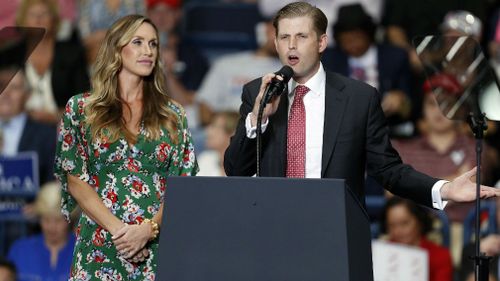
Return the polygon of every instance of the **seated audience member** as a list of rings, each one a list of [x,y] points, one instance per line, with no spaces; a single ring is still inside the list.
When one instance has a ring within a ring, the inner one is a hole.
[[[496,233],[490,233],[480,238],[480,252],[492,258],[489,264],[490,280],[498,280],[500,264],[499,262],[500,252],[500,232],[498,227],[500,226],[500,200],[495,200],[496,208],[496,218],[497,228]],[[474,261],[470,257],[475,256],[475,239],[472,237],[471,241],[467,241],[463,246],[461,261],[458,273],[459,281],[472,281],[475,279],[471,279],[470,275],[474,273]],[[484,223],[489,223],[492,218],[488,218]],[[495,277],[495,279],[491,279],[491,277]]]
[[[226,55],[219,58],[213,63],[202,84],[198,92],[196,97],[198,101],[205,105],[213,112],[228,110],[231,111],[238,111],[241,103],[241,90],[243,85],[254,79],[259,77],[264,73],[274,72],[280,69],[282,65],[278,58],[274,42],[275,34],[275,30],[271,21],[267,21],[263,30],[265,34],[263,42],[259,42],[260,46],[256,51],[247,51]]]
[[[338,19],[333,28],[337,44],[334,48],[325,50],[322,60],[325,67],[333,71],[364,82],[378,89],[382,96],[382,107],[389,122],[392,137],[407,137],[412,135],[414,127],[409,120],[412,102],[410,97],[411,79],[411,72],[407,53],[404,49],[386,44],[377,44],[375,40],[376,24],[359,3],[340,7],[338,15]]]
[[[225,111],[215,113],[211,123],[206,127],[206,136],[205,149],[197,158],[200,169],[198,176],[225,176],[223,164],[224,153],[229,144],[231,137],[236,129],[239,118],[239,112]]]
[[[17,240],[11,247],[9,251],[8,258],[16,265],[19,277],[19,281],[30,280],[67,280],[69,277],[75,239],[74,235],[70,232],[70,226],[66,221],[61,213],[60,207],[61,193],[61,185],[57,182],[51,182],[44,185],[40,190],[35,203],[35,208],[40,220],[41,234]],[[96,252],[94,257],[84,257],[98,260],[100,254]]]
[[[157,26],[160,38],[161,47],[161,51],[166,73],[166,84],[169,95],[183,106],[186,112],[190,128],[195,129],[201,126],[200,119],[207,120],[198,116],[206,111],[199,108],[195,101],[195,94],[209,68],[209,64],[207,60],[194,45],[185,42],[187,41],[179,34],[178,27],[182,17],[181,0],[147,0],[147,11],[148,15],[153,22]],[[192,131],[194,135],[196,142],[196,131]]]
[[[389,241],[424,249],[428,252],[429,264],[429,281],[451,281],[453,274],[452,262],[450,252],[445,248],[428,240],[426,236],[432,229],[432,220],[427,211],[413,202],[399,197],[392,197],[387,202],[383,210],[382,223],[382,232],[387,234]]]
[[[87,52],[87,58],[91,67],[93,65],[99,48],[105,36],[107,30],[113,22],[122,17],[129,14],[145,14],[145,4],[143,0],[80,0],[78,10],[79,10],[78,27],[83,40],[84,45]]]
[[[76,34],[69,40],[61,41],[56,38],[59,28],[60,18],[56,1],[50,0],[22,0],[17,12],[16,23],[21,26],[38,27],[46,29],[44,37],[31,54],[26,62],[25,71],[32,93],[26,105],[26,109],[34,120],[56,124],[60,118],[68,99],[74,94],[89,90],[90,86],[84,50]]]
[[[11,262],[5,259],[0,257],[0,281],[16,281],[17,279],[17,271],[15,265]]]
[[[424,85],[423,90],[424,94],[423,115],[419,123],[420,136],[407,140],[394,140],[393,145],[400,155],[403,161],[416,169],[432,176],[451,180],[458,175],[474,167],[476,162],[475,139],[466,133],[468,128],[464,128],[464,122],[450,120],[444,116],[439,107],[433,94],[433,87],[452,94],[461,92],[460,87],[454,78],[445,74],[439,74],[432,77]],[[492,170],[496,161],[496,152],[490,147],[486,146],[483,150],[481,178],[483,182],[490,184],[492,179]],[[451,202],[446,206],[445,211],[451,221],[461,223],[475,203],[457,203]]]
[[[15,74],[17,69],[13,67],[0,70],[0,85],[4,85],[8,84],[0,95],[0,155],[9,156],[13,156],[21,152],[33,151],[37,153],[38,157],[39,173],[40,183],[42,184],[54,178],[53,173],[53,165],[56,141],[56,126],[38,122],[32,119],[25,111],[25,105],[30,96],[29,86],[25,77],[24,72],[20,71]],[[14,77],[9,81],[14,74]]]

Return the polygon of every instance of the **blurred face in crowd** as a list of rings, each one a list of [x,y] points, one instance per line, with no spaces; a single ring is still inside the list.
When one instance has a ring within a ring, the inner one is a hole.
[[[19,72],[9,81],[10,76],[11,78],[12,72],[10,71],[0,71],[0,85],[8,84],[0,95],[0,119],[9,119],[18,115],[24,111],[24,107],[29,95],[26,88],[25,79],[23,72]]]
[[[226,127],[226,121],[224,115],[217,115],[214,119],[209,125],[206,130],[207,137],[206,140],[206,146],[207,148],[219,151],[220,150],[224,150],[228,147],[231,135],[227,132]]]
[[[172,32],[176,26],[178,21],[180,17],[180,13],[179,9],[171,7],[165,3],[160,2],[152,7],[148,11],[148,16],[156,26],[160,32]]]
[[[69,230],[69,226],[63,216],[58,213],[53,213],[49,214],[41,215],[40,222],[41,229],[47,244],[59,244],[66,241]]]
[[[137,30],[128,44],[123,47],[121,52],[122,62],[122,68],[121,72],[127,72],[127,73],[143,77],[149,76],[153,71],[158,54],[158,40],[156,32],[153,26],[148,23],[143,23]]]
[[[266,53],[270,56],[277,56],[277,53],[275,43],[274,44],[275,36],[276,32],[272,22],[267,22],[263,25],[265,26],[265,30],[266,42],[265,41],[264,46]]]
[[[391,207],[387,212],[387,232],[391,241],[398,243],[415,246],[419,245],[421,237],[421,232],[420,225],[416,217],[412,215],[406,206],[401,204]]]
[[[437,133],[442,133],[451,131],[455,129],[455,123],[451,120],[445,117],[441,111],[432,93],[426,93],[425,96],[423,106],[423,113],[425,124],[428,130]]]
[[[354,30],[350,31],[344,31],[339,34],[338,38],[340,47],[350,56],[355,57],[359,57],[365,54],[368,50],[371,44],[371,41],[367,33],[361,30]]]
[[[45,3],[41,2],[36,2],[29,7],[28,7],[24,24],[27,26],[45,28],[47,31],[47,33],[52,33],[54,28],[54,19],[49,8]]]
[[[301,17],[285,18],[279,20],[277,34],[275,41],[276,48],[281,61],[285,65],[291,66],[294,71],[294,78],[298,83],[302,84],[306,82],[318,71],[320,63],[320,56],[327,46],[327,38],[326,34],[318,35],[313,26],[313,20],[307,16],[299,16]]]

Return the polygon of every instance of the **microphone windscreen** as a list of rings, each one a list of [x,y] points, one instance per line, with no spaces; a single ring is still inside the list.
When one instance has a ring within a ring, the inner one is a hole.
[[[290,66],[286,65],[285,65],[278,71],[274,74],[281,76],[283,78],[283,82],[287,83],[290,80],[294,73],[292,68]]]

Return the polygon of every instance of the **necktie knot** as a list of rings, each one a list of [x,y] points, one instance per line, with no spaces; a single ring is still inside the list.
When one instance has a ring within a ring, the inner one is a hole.
[[[308,93],[310,89],[307,87],[303,85],[298,85],[295,89],[295,99],[301,99]]]

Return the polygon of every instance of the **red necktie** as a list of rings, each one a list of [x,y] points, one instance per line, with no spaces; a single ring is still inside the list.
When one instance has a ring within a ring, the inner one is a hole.
[[[287,140],[287,164],[286,177],[293,178],[305,178],[305,169],[306,125],[306,114],[303,99],[305,95],[310,91],[308,87],[300,85],[295,88],[295,96],[291,107],[288,121]]]

